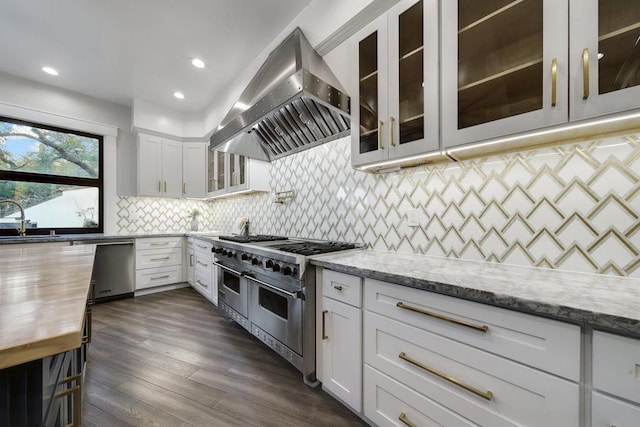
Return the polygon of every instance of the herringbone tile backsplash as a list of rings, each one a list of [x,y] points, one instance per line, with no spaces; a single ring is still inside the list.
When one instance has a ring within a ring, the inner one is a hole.
[[[275,161],[271,165],[273,191],[295,190],[296,197],[281,204],[275,204],[273,193],[219,200],[211,204],[211,228],[233,232],[236,219],[241,216],[250,217],[252,233],[267,233],[312,238],[362,242],[375,248],[432,255],[625,276],[640,277],[640,136],[630,135],[453,163],[413,168],[399,172],[377,175],[354,171],[350,165],[350,139],[346,138]],[[420,227],[407,226],[407,211],[413,208],[419,209]]]

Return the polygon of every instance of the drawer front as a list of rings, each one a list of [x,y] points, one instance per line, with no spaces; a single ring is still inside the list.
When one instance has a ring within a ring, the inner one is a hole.
[[[136,239],[136,250],[162,249],[173,248],[181,248],[182,246],[183,237],[167,237],[163,238],[157,237],[159,238],[140,238]]]
[[[477,427],[477,424],[472,422],[408,388],[400,383],[365,364],[364,375],[364,386],[365,390],[364,411],[364,416],[380,427],[410,425],[418,426]],[[501,424],[499,419],[490,426],[499,426],[503,425],[514,426],[514,424]]]
[[[364,346],[366,363],[451,410],[481,425],[498,425],[498,419],[507,424],[511,422],[517,425],[572,426],[579,425],[579,388],[577,384],[420,329],[370,312],[365,312]],[[455,379],[449,381],[441,376]],[[435,374],[434,369],[442,375]]]
[[[371,279],[365,279],[364,291],[365,309],[375,312],[457,341],[485,350],[558,375],[577,382],[580,377],[580,330],[579,326],[456,298]]]
[[[196,269],[195,275],[195,279],[194,288],[204,295],[207,299],[211,300],[212,296],[212,284],[211,275],[209,271],[204,272],[200,269]]]
[[[603,395],[597,392],[592,392],[592,427],[637,427],[640,423],[640,407],[631,404],[608,396]]]
[[[640,404],[640,340],[597,331],[593,332],[593,387],[597,389],[632,401]]]
[[[211,253],[204,253],[199,251],[195,251],[194,258],[194,263],[196,268],[204,269],[209,270],[212,266],[212,258]]]
[[[181,273],[182,269],[180,266],[170,266],[170,267],[146,269],[136,271],[136,289],[141,289],[150,288],[163,285],[178,283],[182,281]]]
[[[348,304],[358,308],[362,307],[362,278],[325,269],[323,272],[323,296],[325,296]]]
[[[136,251],[136,269],[157,268],[162,267],[173,266],[182,264],[182,250],[179,248],[174,248],[172,249],[160,249],[140,251]]]
[[[212,247],[212,243],[197,239],[193,239],[193,243],[195,250],[211,254]]]

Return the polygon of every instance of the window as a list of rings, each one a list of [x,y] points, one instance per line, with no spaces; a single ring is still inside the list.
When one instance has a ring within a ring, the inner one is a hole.
[[[103,233],[103,136],[52,127],[4,117],[0,117],[0,200],[9,199],[19,202],[25,209],[27,235],[48,234],[54,229],[57,234],[80,233]],[[15,204],[0,202],[0,235],[16,235],[20,224],[20,210]]]

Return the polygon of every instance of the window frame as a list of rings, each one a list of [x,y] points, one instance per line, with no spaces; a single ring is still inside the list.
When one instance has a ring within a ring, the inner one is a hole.
[[[67,133],[98,140],[98,178],[92,178],[76,177],[38,173],[0,170],[0,180],[30,182],[49,184],[64,184],[85,187],[93,187],[98,188],[98,227],[61,227],[39,228],[26,228],[26,235],[49,235],[52,231],[58,234],[104,234],[104,136],[87,132],[53,126],[16,118],[0,115],[0,121],[63,133]],[[0,229],[0,236],[16,236],[16,229]]]

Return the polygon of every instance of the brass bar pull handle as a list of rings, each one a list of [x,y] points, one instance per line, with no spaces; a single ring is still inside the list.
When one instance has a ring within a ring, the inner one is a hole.
[[[383,124],[384,124],[382,120],[379,120],[378,123],[378,145],[380,149],[384,149],[383,139],[382,132]]]
[[[447,375],[422,363],[412,359],[407,356],[405,352],[401,352],[398,357],[403,360],[438,377],[447,381],[472,393],[489,401],[491,401],[493,397],[493,393],[489,391],[484,392],[477,389],[464,383],[457,379]]]
[[[161,181],[158,181],[158,192],[162,192],[162,190],[161,185],[162,185]]]
[[[322,315],[322,339],[324,340],[328,338],[328,337],[326,334],[326,320],[325,316],[328,312],[328,310],[323,310]]]
[[[72,423],[66,427],[77,427],[81,426],[82,422],[81,415],[81,399],[82,393],[81,389],[82,383],[82,374],[78,374],[73,376],[68,377],[62,380],[61,383],[66,383],[75,382],[75,386],[64,390],[55,394],[53,398],[59,398],[64,397],[70,394],[73,394],[73,418]]]
[[[81,343],[84,344],[91,343],[92,337],[92,311],[89,305],[87,303],[86,314],[87,335],[83,335],[81,339]]]
[[[339,290],[337,291],[342,291],[343,289],[344,288],[340,285],[334,285],[334,287],[333,285],[334,289]]]
[[[149,278],[152,280],[158,280],[168,278],[171,276],[169,275],[165,275],[161,276],[158,276]]]
[[[169,242],[161,242],[159,243],[152,243],[149,245],[154,246],[164,246],[169,244]]]
[[[198,264],[202,266],[206,267],[209,266],[205,263],[199,262],[201,261],[196,261],[197,263]]]
[[[167,260],[171,258],[168,256],[164,257],[154,258],[150,258],[150,261],[154,261]]]
[[[552,59],[551,72],[552,80],[551,85],[552,83],[551,90],[551,106],[555,108],[557,101],[557,58]]]
[[[432,317],[452,323],[463,326],[486,333],[489,328],[487,325],[477,325],[435,313],[420,309],[420,308],[409,306],[402,302],[397,302],[396,305],[397,307],[415,312]]]
[[[164,192],[167,192],[167,183],[168,182],[164,181]]]
[[[196,280],[196,283],[200,284],[199,285],[208,289],[208,285],[204,283],[199,280]]]
[[[190,266],[194,266],[194,255],[190,255]]]
[[[183,183],[183,194],[186,194],[186,183]]]
[[[415,425],[411,422],[409,421],[404,412],[402,412],[397,419],[409,427],[415,427]]]
[[[582,53],[583,67],[583,99],[588,99],[589,95],[589,49],[585,48]]]
[[[390,137],[390,144],[391,146],[395,146],[394,135],[394,126],[395,118],[392,116],[389,117]]]

